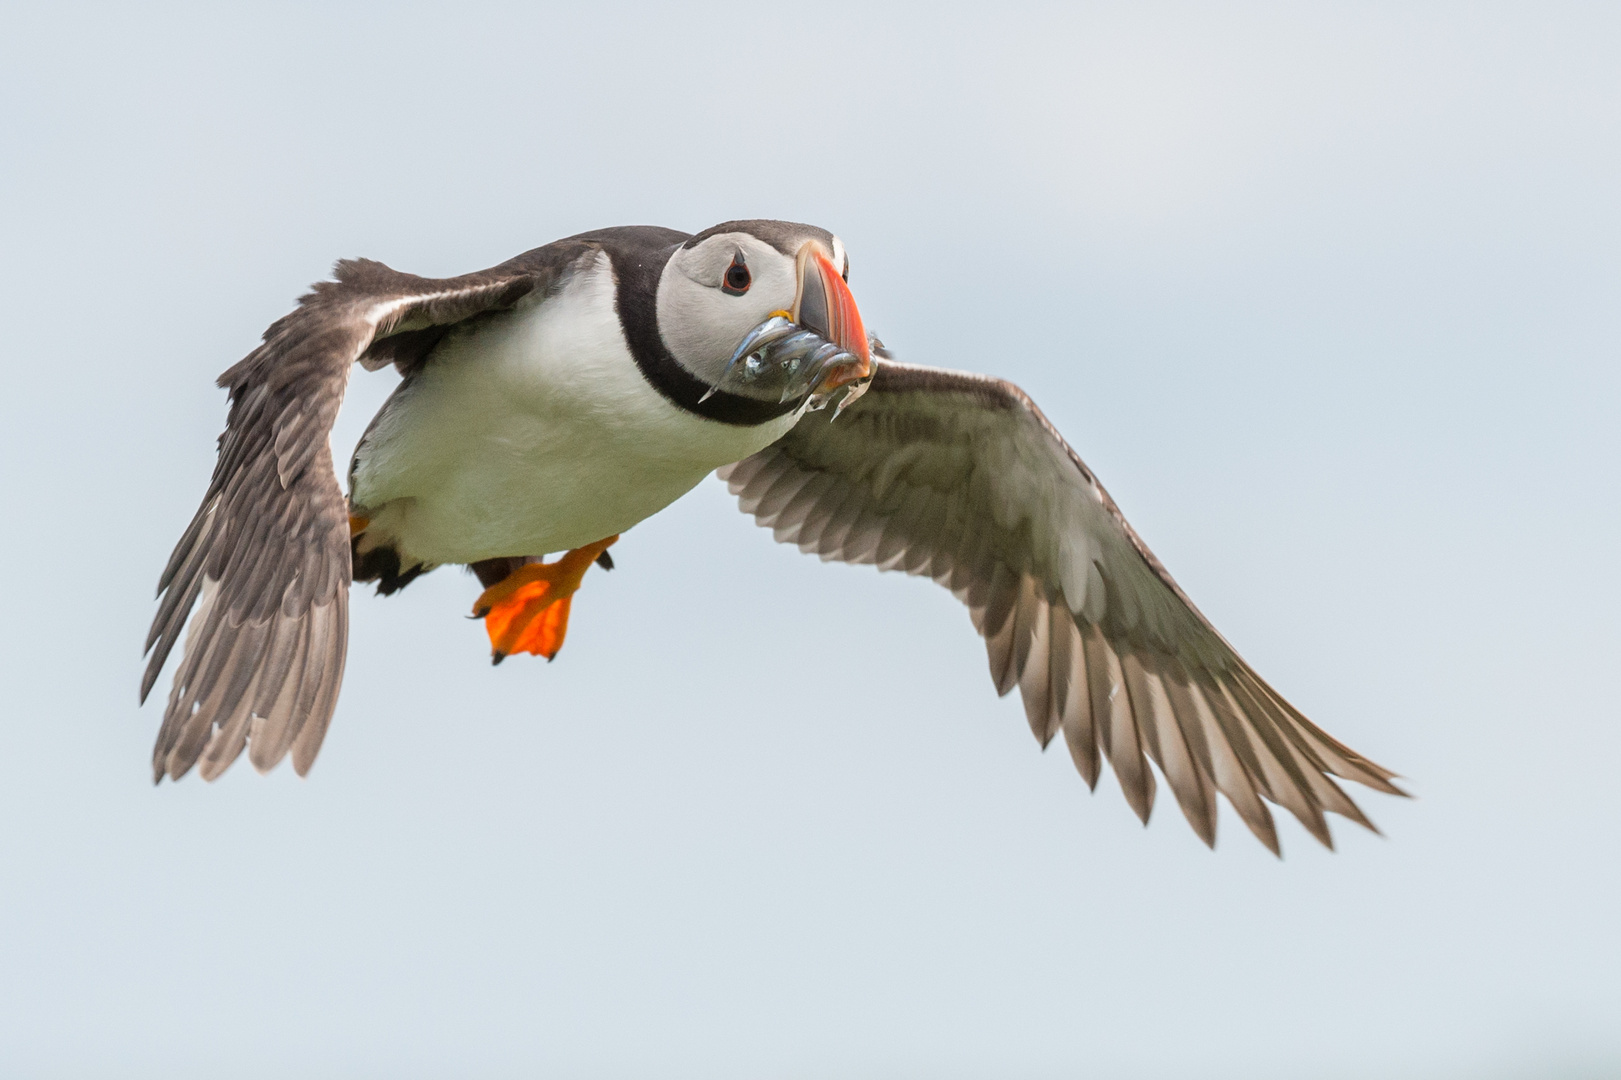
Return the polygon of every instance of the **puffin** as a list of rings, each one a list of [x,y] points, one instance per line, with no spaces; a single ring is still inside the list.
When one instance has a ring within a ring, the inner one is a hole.
[[[244,752],[261,773],[289,757],[301,777],[311,768],[334,713],[345,664],[351,582],[371,582],[386,596],[442,564],[468,566],[482,587],[472,614],[485,623],[493,663],[518,654],[555,658],[565,641],[572,600],[592,566],[610,569],[617,538],[716,473],[759,525],[818,557],[932,578],[960,599],[985,645],[997,694],[1019,689],[1031,731],[1044,749],[1060,734],[1078,772],[1093,790],[1107,761],[1130,807],[1146,825],[1162,781],[1199,838],[1215,847],[1218,791],[1261,844],[1281,854],[1270,804],[1285,809],[1331,850],[1330,811],[1378,832],[1337,780],[1403,796],[1393,774],[1325,733],[1262,679],[1204,617],[1130,525],[1093,473],[1022,389],[990,376],[899,363],[866,327],[849,288],[849,257],[841,238],[819,227],[783,221],[739,219],[693,234],[652,226],[614,227],[567,237],[462,277],[422,278],[367,259],[343,260],[217,382],[228,391],[228,417],[206,494],[161,574],[140,694],[143,704],[185,630],[185,642],[152,756],[154,783],[196,770],[212,781]],[[369,371],[393,364],[402,377],[359,441],[340,488],[328,439],[355,364]]]

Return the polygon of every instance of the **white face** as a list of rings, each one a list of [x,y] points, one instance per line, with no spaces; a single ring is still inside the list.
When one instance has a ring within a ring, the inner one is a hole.
[[[657,310],[660,332],[673,357],[690,371],[707,382],[716,382],[745,334],[776,311],[792,310],[798,289],[796,258],[745,232],[728,232],[711,236],[692,248],[681,248],[672,256],[663,273],[658,287]],[[843,271],[843,245],[835,239],[830,255]],[[819,236],[806,235],[804,239],[823,242]]]

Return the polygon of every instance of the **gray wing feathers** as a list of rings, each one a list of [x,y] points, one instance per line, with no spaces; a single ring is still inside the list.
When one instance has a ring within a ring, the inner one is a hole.
[[[306,773],[316,755],[338,698],[347,647],[347,597],[351,568],[347,506],[332,467],[328,438],[353,364],[389,335],[451,324],[485,311],[507,307],[541,283],[557,260],[535,259],[542,249],[493,270],[454,279],[425,280],[364,259],[338,263],[334,281],[317,284],[294,311],[270,326],[261,345],[219,378],[230,395],[229,417],[208,491],[159,579],[160,604],[145,646],[150,654],[140,690],[144,702],[189,619],[190,628],[153,755],[154,778],[180,777],[196,764],[207,780],[216,777],[245,750],[256,769],[269,770],[291,751],[296,771]]]
[[[1091,472],[1017,386],[979,376],[881,362],[869,393],[832,425],[825,414],[811,414],[778,443],[721,471],[745,512],[809,554],[932,578],[958,595],[986,644],[991,676],[1000,694],[1019,687],[1032,733],[1044,748],[1061,732],[1078,771],[1094,788],[1106,758],[1134,812],[1146,823],[1154,804],[1157,767],[1191,826],[1207,844],[1214,844],[1218,791],[1269,850],[1280,850],[1268,802],[1284,807],[1330,847],[1325,810],[1373,828],[1329,774],[1398,795],[1391,773],[1345,747],[1311,723],[1259,678],[1202,616],[1125,520]]]

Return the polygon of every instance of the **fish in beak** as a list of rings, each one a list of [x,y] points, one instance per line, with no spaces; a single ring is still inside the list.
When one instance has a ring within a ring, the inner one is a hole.
[[[815,412],[838,398],[835,417],[864,393],[873,375],[871,342],[850,290],[825,250],[816,241],[809,241],[797,252],[797,292],[792,310],[776,312],[749,332],[739,344],[718,383],[703,396],[723,390],[754,397],[773,396],[783,402],[805,397],[804,409]]]

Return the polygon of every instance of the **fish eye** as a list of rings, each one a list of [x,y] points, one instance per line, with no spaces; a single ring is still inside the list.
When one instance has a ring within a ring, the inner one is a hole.
[[[723,276],[722,291],[730,295],[743,295],[749,288],[752,280],[750,272],[746,265],[743,254],[739,251],[735,254],[732,262]]]

